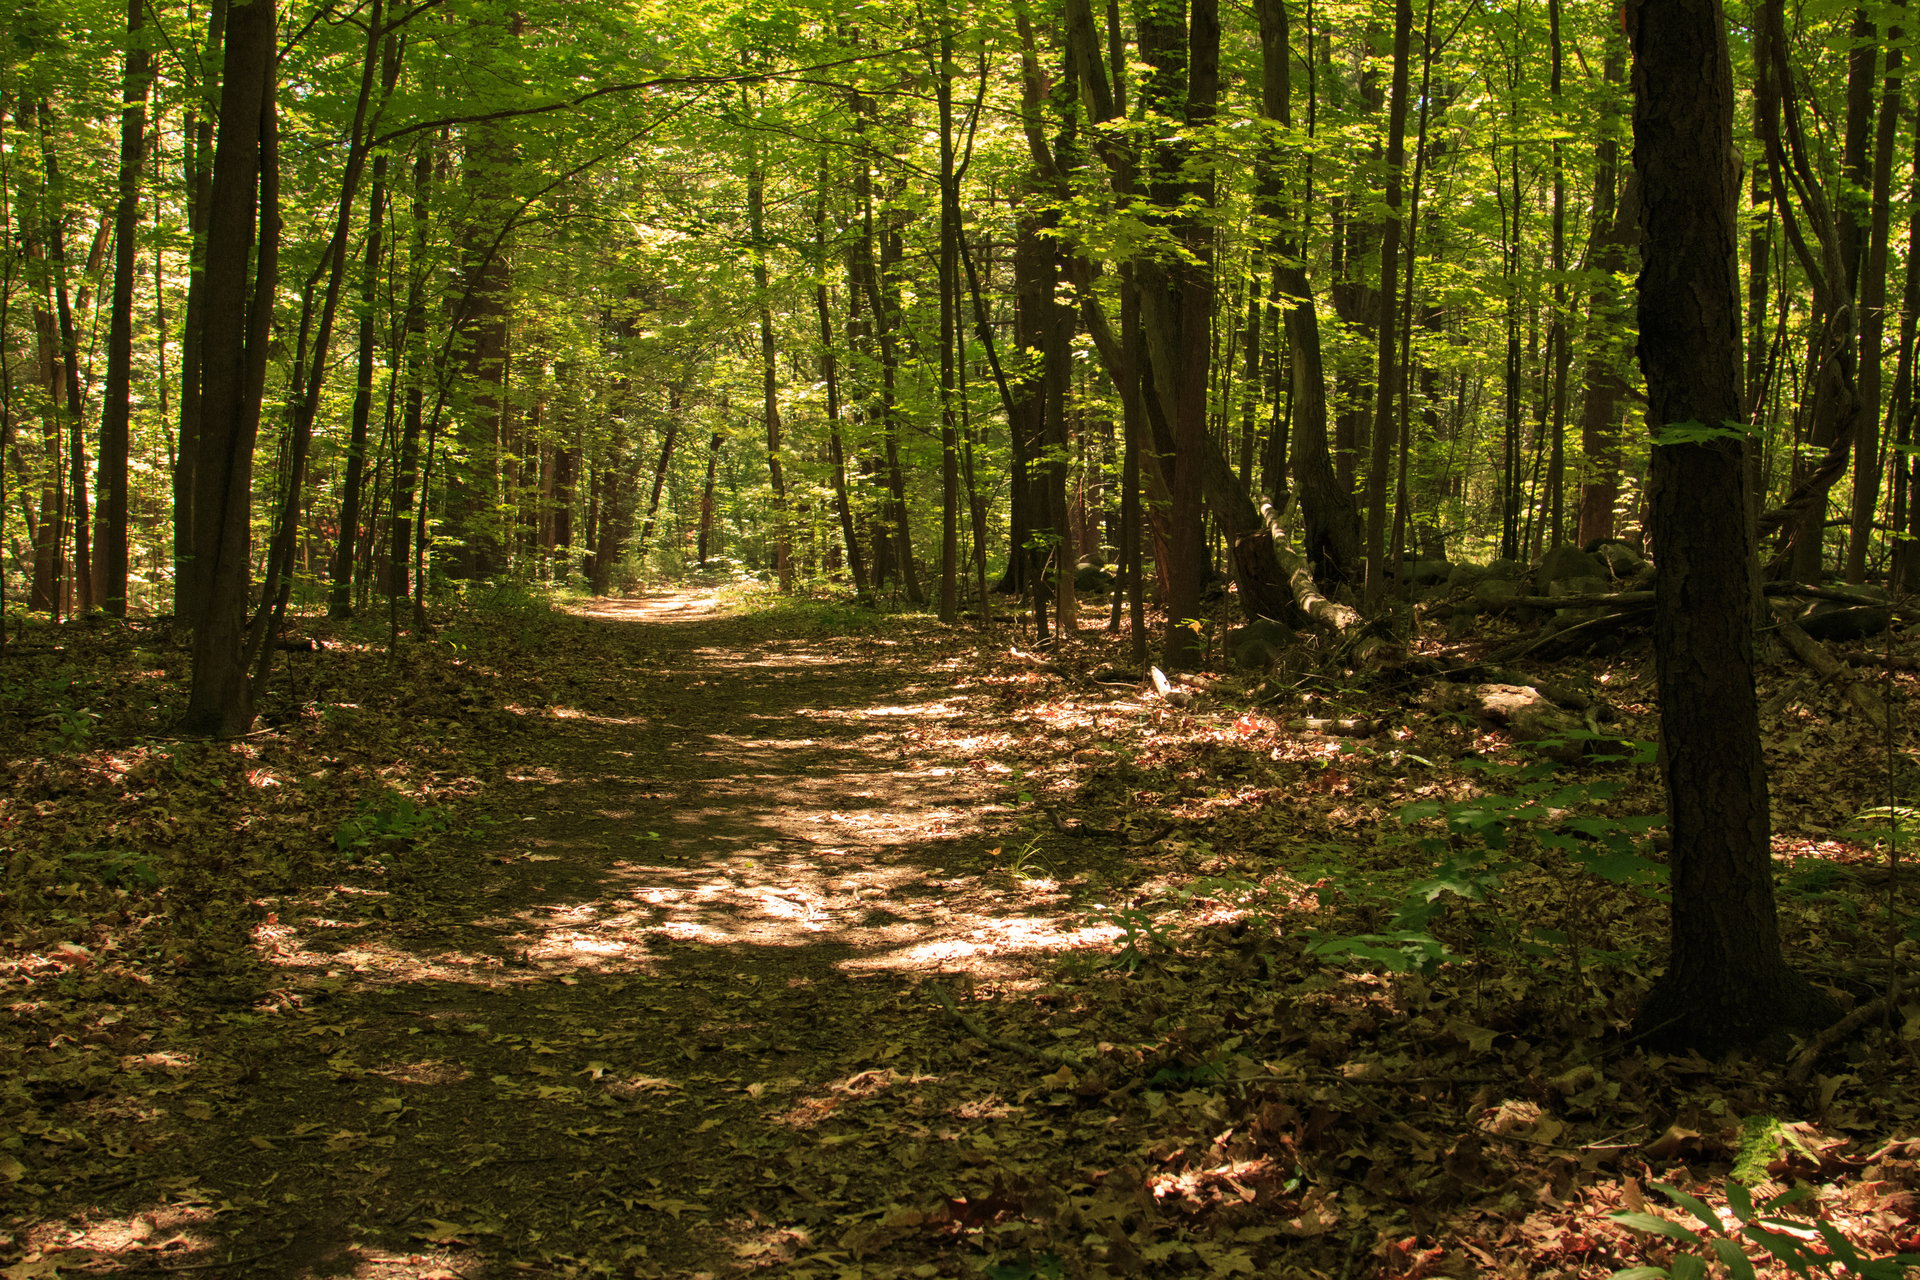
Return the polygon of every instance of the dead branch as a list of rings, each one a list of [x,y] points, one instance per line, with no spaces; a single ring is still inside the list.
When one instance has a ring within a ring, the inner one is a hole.
[[[1796,624],[1782,617],[1777,623],[1775,631],[1799,659],[1823,678],[1841,684],[1848,698],[1876,730],[1885,733],[1890,722],[1888,709],[1879,697],[1821,645]]]

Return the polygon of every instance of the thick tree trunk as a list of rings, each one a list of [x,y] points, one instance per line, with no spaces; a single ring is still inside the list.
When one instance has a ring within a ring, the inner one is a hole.
[[[190,596],[201,609],[193,624],[193,670],[184,730],[228,736],[245,733],[254,721],[253,690],[245,644],[250,571],[253,454],[264,390],[278,263],[279,233],[277,127],[275,97],[276,11],[274,0],[253,0],[230,7],[224,43],[222,82],[208,219],[199,379],[203,397],[194,468],[192,566],[199,581]]]
[[[1870,223],[1865,258],[1859,276],[1859,384],[1860,416],[1854,439],[1853,482],[1850,530],[1845,568],[1847,582],[1865,583],[1881,487],[1880,425],[1882,420],[1883,340],[1885,330],[1893,160],[1902,96],[1901,30],[1896,24],[1887,31],[1882,99],[1872,162]],[[1895,0],[1894,9],[1904,8],[1904,0]]]
[[[1640,354],[1655,437],[1649,486],[1658,577],[1655,608],[1656,667],[1672,845],[1672,900],[1669,965],[1638,1014],[1638,1030],[1650,1043],[1715,1051],[1763,1045],[1825,1021],[1829,1003],[1788,968],[1782,955],[1772,889],[1768,792],[1753,679],[1751,549],[1747,539],[1736,239],[1738,180],[1732,132],[1733,87],[1720,0],[1639,0],[1627,10],[1635,57],[1635,161],[1642,178],[1643,269],[1639,281]]]

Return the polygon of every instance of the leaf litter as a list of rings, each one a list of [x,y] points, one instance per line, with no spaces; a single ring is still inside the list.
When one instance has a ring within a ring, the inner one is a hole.
[[[1562,852],[1566,801],[1615,817],[1657,810],[1656,776],[1645,764],[1571,765],[1542,783],[1499,732],[1435,707],[1432,655],[1364,678],[1201,681],[1156,693],[1097,631],[1041,664],[924,620],[791,605],[745,613],[678,593],[566,612],[496,598],[387,653],[380,631],[317,622],[260,734],[219,745],[151,737],[179,700],[183,655],[144,626],[44,628],[5,660],[0,969],[10,1030],[0,1053],[0,1277],[195,1270],[252,1275],[995,1276],[1599,1276],[1687,1251],[1630,1215],[1699,1227],[1657,1183],[1717,1210],[1805,1183],[1804,1211],[1872,1258],[1920,1247],[1914,1005],[1826,1058],[1801,1087],[1779,1065],[1647,1056],[1623,1041],[1632,1006],[1658,968],[1663,909],[1646,887],[1585,875]],[[1805,969],[1848,1001],[1872,998],[1914,944],[1888,946],[1885,917],[1914,903],[1847,820],[1886,785],[1830,761],[1879,757],[1834,701],[1814,701],[1770,723],[1787,940]],[[1574,671],[1621,712],[1614,734],[1652,736],[1645,674],[1624,659]],[[1406,914],[1430,880],[1444,912]],[[1373,726],[1369,738],[1315,732],[1329,722]],[[1473,852],[1490,829],[1507,842],[1498,860]]]

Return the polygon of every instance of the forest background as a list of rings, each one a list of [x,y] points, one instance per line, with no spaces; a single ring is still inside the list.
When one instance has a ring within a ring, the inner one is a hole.
[[[1217,23],[1073,0],[1054,7],[321,6],[287,12],[147,4],[24,6],[10,17],[1,101],[7,246],[0,282],[7,601],[41,613],[199,613],[269,585],[263,625],[226,621],[253,660],[286,605],[365,611],[498,575],[609,588],[723,555],[789,582],[831,576],[955,612],[988,584],[1030,591],[1043,635],[1072,574],[1045,565],[1147,559],[1173,622],[1195,619],[1209,563],[1229,570],[1251,615],[1287,605],[1269,534],[1307,554],[1322,589],[1382,601],[1409,561],[1513,557],[1640,532],[1646,449],[1627,289],[1638,262],[1638,189],[1627,154],[1627,49],[1615,6],[1229,5]],[[1743,162],[1745,387],[1759,534],[1795,578],[1914,585],[1914,148],[1901,6],[1760,3],[1731,30]],[[259,101],[222,93],[222,64],[253,56]],[[239,686],[195,703],[199,719],[243,716]],[[1163,638],[1170,667],[1189,662],[1196,632],[1175,624]]]

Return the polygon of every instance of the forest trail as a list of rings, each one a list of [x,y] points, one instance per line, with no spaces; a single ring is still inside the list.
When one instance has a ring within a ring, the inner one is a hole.
[[[204,1257],[253,1259],[228,1271],[256,1276],[462,1277],[539,1273],[678,1275],[807,1264],[836,1275],[890,1211],[965,1194],[955,1174],[994,1149],[990,1109],[970,1119],[938,1104],[941,1066],[964,1035],[914,984],[936,972],[1021,981],[1027,947],[1062,940],[1064,894],[978,873],[1000,808],[982,774],[933,763],[915,745],[930,724],[979,721],[943,663],[952,656],[883,640],[771,635],[694,592],[599,604],[590,613],[615,666],[552,707],[525,709],[492,829],[396,867],[385,890],[347,886],[283,910],[262,930],[301,1015],[236,1056],[240,1077],[195,1109],[210,1122],[174,1172],[202,1204],[222,1205]]]

